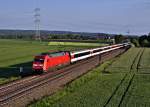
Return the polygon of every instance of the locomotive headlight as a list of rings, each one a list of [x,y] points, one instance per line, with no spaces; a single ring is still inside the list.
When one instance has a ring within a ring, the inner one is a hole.
[[[43,64],[33,64],[33,66],[37,67],[38,66],[43,66]]]
[[[33,66],[38,66],[38,64],[33,64]]]
[[[43,66],[43,64],[39,64],[39,66]]]

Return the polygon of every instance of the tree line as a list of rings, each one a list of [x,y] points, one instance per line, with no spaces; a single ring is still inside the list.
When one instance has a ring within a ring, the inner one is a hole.
[[[105,34],[96,34],[90,35],[74,34],[68,34],[70,33],[66,34],[47,34],[41,33],[41,37],[42,41],[58,40],[93,40],[104,41],[104,42],[108,40],[109,37],[111,37],[111,35]],[[8,34],[3,35],[5,34],[0,34],[0,39],[17,39],[32,40],[36,40],[36,38],[35,34],[27,34],[21,33],[17,35],[18,34],[13,34],[9,33],[11,34],[6,33]]]
[[[150,33],[147,35],[143,35],[139,37],[132,37],[131,39],[131,43],[132,43],[137,47],[150,47]]]
[[[128,41],[126,40],[130,40],[132,44],[133,43],[136,47],[150,47],[150,32],[148,35],[136,36],[126,36],[119,34],[121,35],[115,35],[99,33],[91,35],[91,34],[86,35],[82,35],[82,33],[80,34],[70,34],[72,33],[64,34],[49,34],[49,32],[41,32],[41,38],[43,41],[58,40],[82,40],[80,41],[85,40],[92,40],[94,43],[94,41],[101,42],[109,42],[107,43],[113,42],[110,40],[115,40],[116,45],[118,43],[122,43]],[[0,39],[16,39],[31,40],[35,40],[35,35],[33,31],[27,31],[29,32],[23,31],[18,32],[20,33],[16,32],[8,31],[7,30],[0,33]]]

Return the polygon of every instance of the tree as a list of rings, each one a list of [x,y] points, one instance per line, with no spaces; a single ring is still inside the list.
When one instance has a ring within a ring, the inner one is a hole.
[[[140,45],[138,39],[134,38],[132,38],[131,41],[136,47],[140,47]]]
[[[149,42],[150,44],[150,32],[147,37],[147,39]]]
[[[148,47],[149,45],[149,43],[147,39],[144,39],[142,42],[142,46],[144,47]]]
[[[121,43],[122,43],[124,39],[124,35],[123,37],[120,33],[120,35],[116,35],[115,38],[115,42],[116,44]]]
[[[144,47],[147,46],[149,42],[148,42],[148,38],[147,35],[143,35],[143,36],[139,37],[139,44],[140,44],[140,46]],[[148,43],[147,42],[148,42]]]

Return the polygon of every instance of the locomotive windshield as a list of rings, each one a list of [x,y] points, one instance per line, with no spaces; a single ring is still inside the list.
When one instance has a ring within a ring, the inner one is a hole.
[[[50,53],[49,56],[52,57],[62,56],[65,55],[65,52],[56,52],[54,53]]]
[[[41,55],[48,55],[50,53],[46,52],[45,53],[41,53]]]
[[[35,58],[34,61],[35,62],[37,62],[44,63],[44,59],[39,59]]]

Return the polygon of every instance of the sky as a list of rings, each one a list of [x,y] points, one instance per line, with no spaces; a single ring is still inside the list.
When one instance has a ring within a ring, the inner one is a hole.
[[[34,9],[37,7],[41,8],[40,13],[40,18],[41,22],[40,25],[40,29],[45,30],[57,30],[64,31],[87,32],[93,32],[125,34],[129,31],[130,34],[138,35],[147,34],[150,32],[150,0],[0,0],[0,29],[15,29],[34,30],[35,28],[34,19],[35,21],[34,14],[35,14]]]

